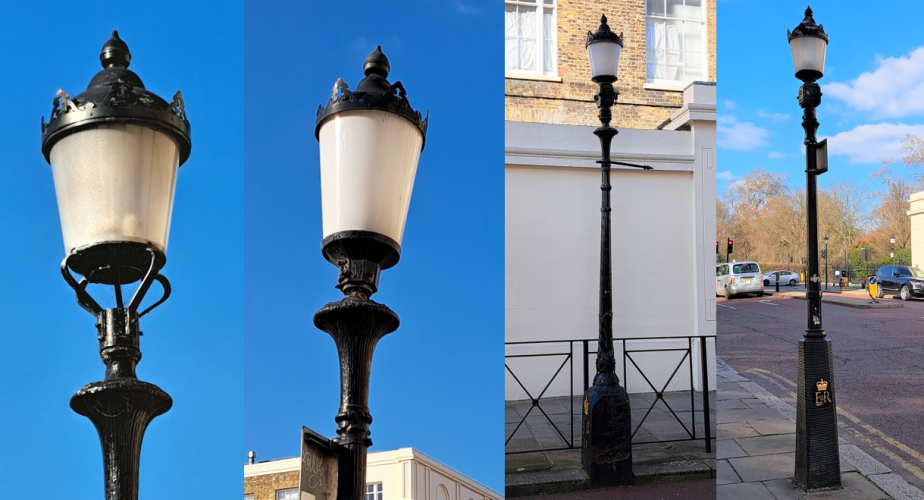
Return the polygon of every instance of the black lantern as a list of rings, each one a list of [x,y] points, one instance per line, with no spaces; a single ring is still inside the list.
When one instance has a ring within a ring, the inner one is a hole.
[[[797,426],[794,482],[806,490],[840,487],[840,477],[836,406],[836,386],[834,378],[832,344],[822,326],[822,292],[820,287],[817,219],[817,177],[827,171],[826,141],[818,142],[816,135],[819,124],[816,117],[816,107],[820,105],[822,94],[816,81],[823,76],[825,52],[829,40],[821,25],[816,25],[811,8],[807,8],[802,22],[792,32],[787,32],[796,72],[795,76],[804,82],[799,90],[798,101],[804,111],[802,125],[805,132],[806,163],[807,265],[806,279],[807,327],[798,348]]]
[[[128,48],[115,30],[99,54],[103,69],[92,78],[86,90],[72,98],[63,89],[56,93],[49,122],[42,121],[42,152],[52,168],[66,254],[62,267],[63,276],[76,293],[78,303],[96,317],[101,358],[106,366],[105,380],[86,385],[71,398],[71,409],[91,419],[97,429],[103,450],[106,499],[137,500],[140,449],[145,428],[155,417],[169,410],[173,402],[168,394],[155,385],[137,380],[135,367],[141,357],[139,319],[170,296],[170,284],[160,272],[166,262],[166,251],[177,170],[191,154],[190,129],[180,91],[168,102],[145,88],[139,76],[128,69],[132,57]],[[104,309],[87,292],[88,284],[113,285],[117,307]],[[155,280],[163,286],[163,296],[149,308],[138,312],[141,301]],[[124,301],[121,286],[141,282],[130,300]],[[83,276],[79,282],[73,273]]]
[[[601,166],[602,179],[601,222],[598,333],[598,347],[595,376],[592,384],[584,394],[582,421],[582,464],[593,484],[629,484],[633,480],[631,435],[631,409],[628,395],[615,372],[615,354],[613,344],[613,330],[611,240],[610,171],[613,164],[649,169],[648,166],[612,161],[610,157],[612,139],[619,132],[610,125],[612,117],[611,109],[619,96],[612,84],[617,80],[619,61],[623,45],[622,38],[610,30],[605,16],[601,16],[601,23],[596,32],[588,32],[585,45],[590,61],[592,81],[598,84],[599,90],[595,98],[601,124],[594,132],[601,142],[602,159],[598,162]]]
[[[812,10],[808,7],[805,12],[805,17],[801,24],[791,31],[787,32],[792,54],[795,70],[795,77],[803,81],[815,81],[821,78],[824,72],[825,55],[828,42],[828,38],[822,26],[815,23]]]
[[[337,346],[341,369],[341,407],[335,419],[340,447],[338,488],[338,498],[362,498],[365,483],[366,451],[371,444],[369,426],[372,420],[368,406],[369,381],[374,347],[383,336],[396,330],[399,324],[398,316],[387,307],[369,299],[377,291],[380,271],[395,265],[399,259],[401,242],[419,157],[425,142],[427,119],[411,108],[402,84],[387,81],[391,65],[379,46],[364,62],[364,77],[352,92],[342,79],[338,79],[326,106],[319,106],[315,133],[320,145],[323,231],[322,252],[326,259],[339,269],[338,287],[345,296],[342,300],[325,305],[314,317],[315,325],[332,336]]]

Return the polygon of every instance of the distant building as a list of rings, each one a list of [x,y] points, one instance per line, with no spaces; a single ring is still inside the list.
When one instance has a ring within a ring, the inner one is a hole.
[[[594,97],[600,87],[591,81],[585,42],[587,32],[597,30],[603,12],[612,31],[624,34],[617,89],[619,93],[611,125],[620,130],[612,144],[612,160],[653,166],[649,172],[616,165],[611,169],[614,333],[616,338],[682,337],[676,340],[635,341],[633,349],[693,348],[692,355],[681,362],[682,352],[640,353],[633,358],[642,370],[667,371],[653,383],[660,387],[679,361],[682,365],[667,390],[689,389],[691,381],[701,390],[700,340],[685,337],[715,336],[716,155],[715,0],[505,0],[505,281],[506,341],[534,343],[507,346],[506,400],[530,399],[520,383],[533,395],[557,396],[583,392],[581,343],[573,344],[573,352],[550,341],[597,338],[600,232],[600,145],[592,130],[600,125]],[[632,365],[623,383],[630,392],[652,392],[651,387]],[[708,341],[706,366],[714,389],[714,342]],[[617,373],[623,379],[622,345],[616,343]],[[591,343],[589,374],[592,378],[596,346]],[[565,349],[562,358],[538,357]]]
[[[365,500],[503,500],[503,496],[412,448],[402,448],[394,451],[369,452],[368,456]],[[296,457],[244,465],[244,500],[300,500],[298,487],[300,459]]]
[[[910,210],[907,212],[910,217],[911,239],[911,265],[919,267],[924,267],[924,191],[910,194]]]

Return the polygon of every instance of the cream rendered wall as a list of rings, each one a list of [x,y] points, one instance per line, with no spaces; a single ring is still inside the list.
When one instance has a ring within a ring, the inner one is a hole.
[[[684,93],[688,102],[665,127],[685,130],[622,130],[613,140],[613,160],[653,165],[654,170],[644,171],[614,165],[612,176],[613,291],[614,331],[617,338],[715,335],[714,263],[712,259],[715,228],[715,85],[693,85]],[[507,122],[506,127],[506,205],[505,260],[506,342],[596,338],[597,330],[600,229],[600,147],[591,127]],[[564,355],[538,359],[508,358],[507,363],[533,396],[537,396],[565,359]],[[633,355],[659,390],[681,358],[682,352]],[[577,395],[583,388],[578,363],[564,366],[544,395],[565,395],[572,382]],[[674,348],[687,346],[687,340],[635,342],[633,348]],[[529,348],[507,345],[507,355],[560,351],[560,345]],[[651,392],[651,388],[630,367],[627,384],[630,392]],[[506,372],[506,399],[527,399],[509,372]],[[689,388],[689,364],[676,375],[670,390]],[[699,351],[694,349],[694,379],[699,387]],[[710,341],[708,363],[714,366],[714,347]],[[621,352],[617,352],[618,372],[622,379]],[[714,368],[709,383],[714,389]]]
[[[383,483],[383,500],[504,500],[503,496],[412,448],[402,448],[394,451],[372,452],[368,454],[366,484]],[[244,465],[244,477],[271,474],[279,474],[298,470],[300,466],[299,457]]]
[[[924,191],[910,194],[910,209],[908,213],[910,217],[911,235],[912,264],[920,268],[924,266]]]

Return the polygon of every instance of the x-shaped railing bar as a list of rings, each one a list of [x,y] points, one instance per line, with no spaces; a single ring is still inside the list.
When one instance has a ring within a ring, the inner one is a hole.
[[[651,351],[624,351],[625,357],[635,366],[639,373],[655,393],[656,397],[632,434],[633,438],[647,418],[659,400],[663,402],[677,422],[681,425],[690,438],[695,439],[695,426],[692,433],[679,418],[664,397],[664,392],[684,362],[690,355],[690,349],[660,349],[659,352],[676,351],[681,351],[685,353],[666,382],[660,392],[648,378],[630,354],[633,352],[653,352]],[[695,410],[691,407],[691,412]]]
[[[564,442],[569,448],[573,448],[573,430],[572,433],[572,441],[567,440],[562,432],[541,407],[539,402],[552,383],[564,367],[572,358],[572,353],[554,353],[550,354],[546,354],[514,356],[506,356],[512,358],[519,357],[566,356],[561,364],[537,397],[533,397],[530,392],[519,379],[505,361],[505,368],[529,398],[532,403],[532,405],[505,441],[505,447],[525,421],[534,408],[538,408],[541,413]],[[569,408],[569,420],[573,423],[572,413]]]

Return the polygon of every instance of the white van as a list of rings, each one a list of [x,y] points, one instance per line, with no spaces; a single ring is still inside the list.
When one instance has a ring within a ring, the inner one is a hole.
[[[759,266],[755,261],[742,261],[737,262],[718,264],[716,268],[716,295],[724,295],[726,299],[730,299],[736,295],[746,293],[756,293],[758,297],[763,296],[764,292],[763,276],[760,271]]]

